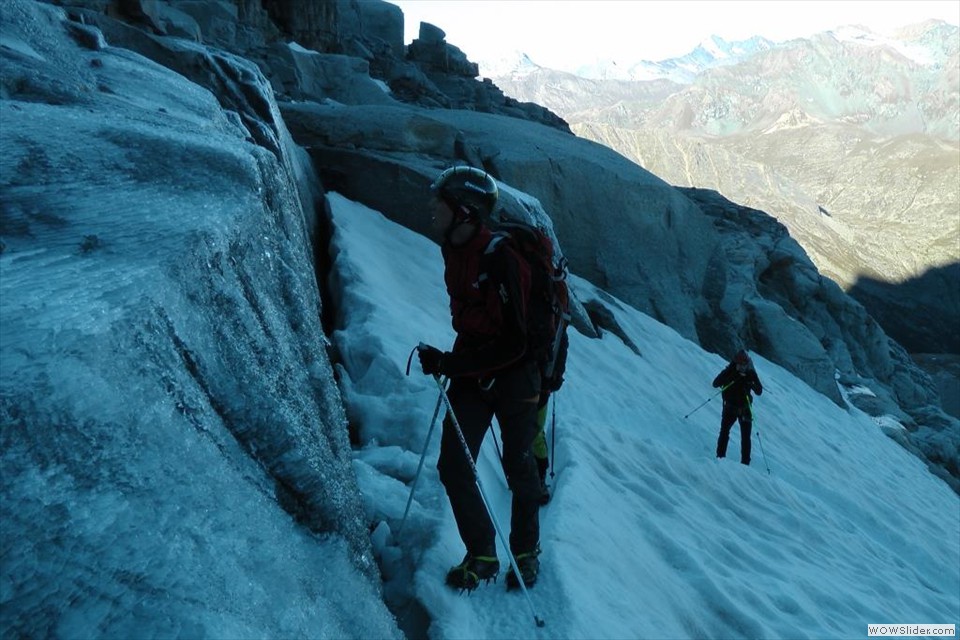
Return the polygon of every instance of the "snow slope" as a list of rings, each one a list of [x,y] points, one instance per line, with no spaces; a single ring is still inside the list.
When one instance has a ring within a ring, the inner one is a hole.
[[[354,460],[381,563],[402,626],[433,638],[864,638],[867,623],[960,623],[960,512],[957,495],[857,409],[842,410],[779,367],[753,355],[766,393],[756,399],[753,466],[739,465],[739,432],[735,427],[727,460],[713,457],[721,404],[710,383],[726,362],[574,276],[571,285],[582,302],[606,307],[639,354],[608,330],[597,340],[572,332],[566,383],[557,397],[555,431],[547,430],[548,442],[555,439],[554,498],[542,511],[542,573],[527,602],[520,592],[505,593],[502,579],[463,597],[443,585],[444,572],[464,553],[435,469],[440,429],[427,442],[426,461],[405,530],[396,535],[438,395],[434,382],[419,372],[415,357],[408,377],[405,370],[411,350],[421,340],[447,349],[452,341],[438,245],[337,194],[329,194],[335,225],[334,289],[341,318],[333,339],[342,356],[341,387],[360,446]],[[509,530],[509,497],[489,435],[479,462],[482,483],[505,533]],[[433,623],[415,621],[420,605]],[[534,612],[547,623],[541,630],[534,625]]]

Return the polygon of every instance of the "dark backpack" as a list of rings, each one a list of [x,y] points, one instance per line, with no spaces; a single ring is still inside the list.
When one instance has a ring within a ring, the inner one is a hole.
[[[557,259],[551,238],[541,229],[522,222],[506,221],[500,223],[494,230],[493,237],[484,253],[490,254],[499,242],[506,241],[528,263],[530,271],[530,295],[527,307],[527,348],[540,364],[543,389],[557,390],[562,382],[565,365],[567,344],[566,327],[570,320],[566,262],[565,258]]]

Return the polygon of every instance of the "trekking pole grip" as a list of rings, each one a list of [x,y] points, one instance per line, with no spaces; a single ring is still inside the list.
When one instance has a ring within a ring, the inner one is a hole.
[[[420,342],[417,346],[412,349],[408,357],[406,368],[406,375],[409,376],[411,368],[412,360],[414,354],[428,347],[424,342]]]

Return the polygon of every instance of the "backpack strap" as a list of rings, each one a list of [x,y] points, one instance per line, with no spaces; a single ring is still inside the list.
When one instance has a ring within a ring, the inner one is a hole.
[[[497,231],[492,234],[492,237],[484,251],[483,255],[489,255],[493,253],[501,242],[510,237],[509,233],[502,231]]]
[[[491,240],[488,243],[482,255],[485,258],[492,255],[497,249],[501,242],[510,238],[510,234],[502,231],[498,231],[493,233]],[[486,268],[481,265],[481,270],[478,276],[478,284],[481,284],[489,278]]]

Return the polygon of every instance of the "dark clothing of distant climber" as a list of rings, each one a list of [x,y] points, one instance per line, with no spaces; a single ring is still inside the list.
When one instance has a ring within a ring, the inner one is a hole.
[[[717,375],[713,382],[713,387],[722,388],[723,407],[716,453],[717,458],[725,458],[730,432],[734,422],[739,421],[741,436],[741,463],[749,466],[751,459],[752,404],[751,391],[762,396],[763,388],[749,355],[741,350],[735,356],[733,361]]]

